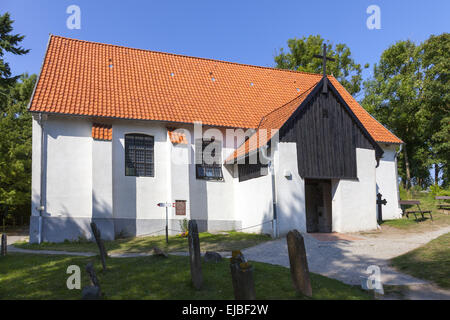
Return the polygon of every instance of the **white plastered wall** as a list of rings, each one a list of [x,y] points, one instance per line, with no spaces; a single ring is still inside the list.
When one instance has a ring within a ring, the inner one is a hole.
[[[171,219],[179,220],[190,219],[190,208],[189,185],[189,162],[191,149],[190,145],[182,144],[174,144],[170,143],[168,144],[171,154],[171,158],[172,160],[170,168],[171,192],[171,198],[174,203],[177,200],[186,200],[186,215],[184,216],[175,214],[175,209],[171,209]],[[176,230],[180,229],[179,222],[171,228]]]
[[[278,145],[278,150],[275,154],[276,182],[277,205],[278,225],[278,232],[280,236],[284,235],[292,229],[296,229],[301,232],[306,232],[306,220],[305,197],[305,192],[304,181],[298,173],[297,153],[296,142],[285,143],[281,142]]]
[[[41,128],[37,120],[37,115],[34,115],[32,121],[32,169],[31,192],[32,201],[31,216],[38,216],[39,212],[41,193]]]
[[[375,169],[376,163],[374,150],[357,148],[356,150],[357,168],[357,180],[332,180],[332,231],[337,232],[353,232],[376,229],[377,225],[376,216],[376,174]]]
[[[47,152],[46,159],[47,164],[46,175],[46,215],[54,217],[89,218],[92,216],[92,140],[91,135],[92,123],[89,121],[78,119],[50,118],[44,123],[47,143],[46,148]],[[34,177],[40,174],[40,168],[33,168]]]
[[[234,171],[233,166],[222,166],[223,181],[197,179],[196,175],[195,156],[195,139],[201,138],[194,134],[193,126],[188,128],[190,135],[190,139],[188,148],[190,154],[189,177],[190,215],[191,219],[207,221],[203,228],[207,228],[209,231],[228,230],[232,229],[236,227],[235,223],[236,219],[234,203],[235,192],[234,191]],[[216,140],[222,140],[222,160],[226,159],[234,150],[235,147],[234,142],[227,141],[225,129],[203,127],[203,131],[206,139],[213,135]],[[201,132],[196,132],[197,135],[201,135]]]
[[[401,218],[401,209],[399,205],[398,176],[397,170],[396,145],[388,145],[382,144],[381,146],[384,152],[383,156],[380,160],[379,166],[376,169],[376,192],[382,193],[382,199],[386,199],[387,203],[382,208],[382,212],[383,220],[396,219]]]
[[[170,196],[170,179],[168,167],[170,167],[170,153],[168,148],[167,131],[163,125],[157,123],[133,122],[124,121],[113,123],[112,157],[113,179],[113,214],[115,219],[165,219],[165,212],[163,208],[157,206],[158,203],[171,201]],[[125,176],[125,143],[124,139],[125,135],[130,133],[146,134],[154,137],[154,177],[145,177]],[[140,234],[139,230],[136,230],[136,234]],[[139,223],[135,227],[139,229]]]
[[[104,218],[109,219],[113,218],[113,210],[112,206],[113,202],[112,166],[112,141],[105,141],[93,140],[92,143],[92,206],[92,218]]]
[[[270,172],[266,175],[256,178],[240,182],[237,173],[237,165],[235,165],[236,175],[234,191],[235,195],[234,197],[235,201],[234,205],[236,214],[236,219],[241,220],[243,231],[251,233],[272,233],[272,221],[273,216],[272,193],[272,186]]]
[[[144,227],[147,233],[156,222],[151,220],[160,220],[159,225],[164,227],[166,210],[156,205],[161,202],[167,202],[172,203],[176,200],[187,200],[186,209],[186,216],[177,216],[173,207],[168,208],[169,228],[174,234],[180,230],[179,220],[186,218],[199,220],[199,228],[205,228],[209,230],[228,230],[234,228],[232,221],[235,221],[234,204],[233,173],[228,167],[222,166],[224,181],[209,181],[196,178],[194,158],[195,146],[195,139],[192,125],[182,126],[187,131],[188,144],[181,145],[173,144],[168,137],[167,124],[154,122],[133,122],[118,121],[113,123],[113,171],[114,199],[113,210],[115,219],[127,219],[129,228],[130,219],[143,219],[136,223],[136,234],[143,234]],[[124,136],[128,133],[140,133],[154,136],[155,177],[129,177],[124,175]],[[223,138],[223,159],[234,150],[234,146],[229,146]]]

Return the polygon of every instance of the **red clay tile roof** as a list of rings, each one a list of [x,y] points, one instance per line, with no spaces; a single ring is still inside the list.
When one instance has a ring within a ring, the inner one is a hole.
[[[168,128],[168,133],[170,141],[175,144],[188,144],[187,138],[185,134],[174,131],[174,129],[172,129]]]
[[[376,142],[395,143],[402,143],[404,142],[392,133],[374,118],[361,106],[359,104],[343,86],[333,77],[329,77],[331,82],[353,112],[369,133]]]
[[[94,123],[92,126],[92,138],[96,140],[112,141],[112,125]]]
[[[57,36],[51,36],[41,72],[30,106],[30,111],[114,118],[154,120],[188,123],[199,121],[206,125],[246,128],[257,128],[263,117],[304,93],[321,79],[321,75],[315,74],[233,63],[130,48],[66,38]],[[401,143],[401,141],[369,115],[334,78],[330,77],[334,85],[375,140],[381,142]]]
[[[314,85],[303,93],[286,104],[274,110],[262,118],[257,130],[254,134],[231,154],[226,160],[226,162],[233,162],[233,160],[241,158],[250,152],[258,149],[267,144],[270,140],[278,131],[282,126],[312,91],[316,85],[315,83]]]

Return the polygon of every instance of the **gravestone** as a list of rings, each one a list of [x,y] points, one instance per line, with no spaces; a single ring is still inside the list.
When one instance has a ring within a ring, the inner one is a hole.
[[[217,263],[221,261],[222,260],[222,256],[219,253],[215,252],[207,251],[204,256],[204,261],[205,263],[212,262]]]
[[[197,224],[195,220],[190,220],[188,224],[188,241],[190,260],[190,265],[192,282],[194,286],[198,291],[202,286],[203,280],[201,266],[201,262],[200,245],[198,233],[198,228]]]
[[[235,299],[238,300],[255,300],[255,292],[253,274],[253,268],[246,260],[243,255],[240,251],[233,251],[232,256],[230,260],[230,268]]]
[[[166,253],[162,250],[157,247],[154,247],[153,250],[153,254],[151,255],[156,256],[163,257],[167,258],[168,257],[167,253]]]
[[[290,268],[292,280],[296,291],[304,295],[311,297],[312,295],[312,291],[307,260],[306,251],[303,238],[301,234],[296,230],[290,230],[287,235],[287,241],[290,264]]]
[[[101,298],[101,291],[99,282],[97,277],[92,263],[91,262],[86,265],[86,270],[90,278],[91,284],[91,286],[84,287],[82,291],[82,299],[87,300],[96,300]]]
[[[7,236],[6,234],[2,234],[1,239],[1,256],[6,256],[7,252]]]
[[[91,222],[91,224],[90,224],[94,237],[99,249],[102,263],[103,270],[106,271],[106,260],[107,254],[106,250],[104,246],[103,240],[101,238],[101,233],[96,224],[94,223],[96,222]]]

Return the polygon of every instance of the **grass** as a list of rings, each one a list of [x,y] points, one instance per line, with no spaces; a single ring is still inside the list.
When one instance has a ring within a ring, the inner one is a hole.
[[[184,251],[188,251],[187,241],[187,237],[173,236],[169,236],[169,244],[166,245],[165,236],[149,236],[145,237],[139,237],[122,239],[118,239],[111,241],[105,241],[105,247],[109,253],[122,253],[145,252],[151,251],[155,246],[168,252]],[[267,235],[236,232],[231,231],[226,234],[199,233],[201,251],[225,251],[240,250],[244,248],[250,247],[272,239]],[[79,241],[68,241],[61,243],[53,243],[31,244],[27,242],[19,242],[15,243],[16,247],[25,249],[44,250],[57,250],[75,252],[98,252],[97,243],[84,240]]]
[[[204,287],[199,291],[194,290],[190,282],[190,275],[189,258],[184,256],[169,256],[169,258],[154,257],[124,258],[108,258],[107,263],[108,269],[103,273],[98,257],[75,257],[58,255],[54,256],[31,254],[10,253],[5,257],[0,257],[0,299],[81,299],[81,290],[67,290],[66,281],[69,276],[66,272],[68,265],[78,265],[81,269],[82,287],[88,284],[88,276],[84,269],[88,261],[93,261],[105,299],[175,299],[186,300],[207,299],[220,300],[233,299],[233,292],[228,260],[224,259],[219,263],[202,263]],[[252,262],[254,269],[255,290],[257,299],[305,299],[306,297],[297,295],[292,286],[289,269],[279,266],[262,263]],[[370,295],[358,287],[347,285],[339,281],[311,273],[311,279],[313,291],[313,299],[370,299]]]
[[[416,223],[415,219],[411,219],[401,218],[402,219],[386,220],[381,222],[381,226],[388,226],[397,228],[402,229],[406,229],[417,226],[417,221]]]
[[[436,201],[433,194],[429,192],[423,192],[411,190],[409,194],[404,191],[401,194],[401,199],[404,200],[412,200],[410,199],[418,200],[421,202],[420,206],[423,211],[432,210],[433,220],[429,219],[429,214],[425,214],[425,219],[422,218],[419,212],[418,217],[418,221],[415,220],[414,215],[410,215],[409,219],[405,217],[401,218],[403,219],[387,220],[382,222],[382,226],[388,226],[404,230],[421,228],[425,229],[430,226],[445,226],[450,225],[450,215],[437,210]],[[407,210],[411,210],[416,211],[418,207],[414,205],[406,207]]]
[[[400,196],[401,200],[420,200],[421,204],[420,205],[423,210],[430,210],[434,211],[431,213],[437,213],[437,200],[435,200],[435,196],[433,193],[429,192],[415,190],[411,190],[408,192],[402,189],[400,192]],[[412,206],[415,207],[417,206]]]
[[[412,214],[409,219],[405,217],[398,219],[390,220],[386,220],[381,223],[381,226],[388,226],[404,230],[409,230],[413,229],[416,231],[425,230],[430,227],[435,226],[446,226],[450,225],[450,215],[436,212],[432,212],[433,220],[430,219],[428,214],[425,214],[424,220],[419,213],[417,222]],[[426,210],[422,206],[422,210]]]
[[[444,288],[450,288],[450,232],[435,239],[423,246],[395,258],[391,260],[391,264],[400,271],[409,274],[418,278],[431,281]]]

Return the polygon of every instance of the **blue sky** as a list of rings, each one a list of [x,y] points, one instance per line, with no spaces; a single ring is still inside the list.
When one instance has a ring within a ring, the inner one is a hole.
[[[130,0],[126,1],[38,0],[1,0],[0,13],[10,12],[14,21],[14,32],[26,35],[23,46],[32,50],[25,56],[6,56],[15,74],[26,72],[33,73],[39,72],[50,33],[68,37],[140,48],[264,66],[274,66],[274,56],[279,48],[286,47],[286,41],[290,38],[319,34],[334,43],[345,43],[350,47],[355,60],[361,64],[377,62],[383,50],[398,40],[410,39],[416,42],[420,42],[432,35],[450,31],[450,0],[419,1],[406,0],[386,1],[377,0],[315,1],[252,1],[217,0],[165,1],[144,1]],[[66,26],[67,15],[66,8],[73,3],[81,8],[81,30],[69,30]],[[381,30],[370,30],[366,27],[367,7],[374,4],[381,8]],[[371,68],[363,74],[366,78],[370,73]]]

